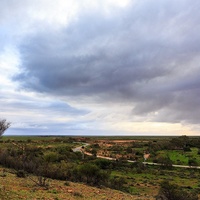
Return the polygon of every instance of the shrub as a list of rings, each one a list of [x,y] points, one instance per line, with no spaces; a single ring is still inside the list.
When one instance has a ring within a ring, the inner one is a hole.
[[[83,197],[83,195],[82,194],[78,192],[74,192],[73,195],[79,197]]]
[[[198,196],[197,194],[193,192],[189,192],[184,190],[180,187],[174,184],[172,184],[167,181],[163,181],[160,186],[161,186],[160,189],[158,196],[157,195],[156,200],[198,200]]]
[[[70,185],[69,181],[67,181],[63,184],[66,186],[70,186]]]
[[[24,178],[26,177],[26,173],[22,170],[18,170],[16,173],[17,177]]]
[[[104,169],[110,169],[111,167],[112,162],[108,160],[104,159],[97,159],[95,162],[95,163],[99,168]]]
[[[74,168],[72,172],[73,178],[72,180],[84,182],[90,185],[100,186],[101,185],[105,185],[108,181],[110,173],[103,170],[102,170],[97,166],[94,164],[90,163],[86,163],[82,165]]]
[[[198,164],[196,158],[189,158],[188,161],[188,165],[193,166],[198,166]]]
[[[44,156],[44,160],[48,162],[57,162],[59,158],[59,155],[58,154],[54,152],[51,152],[49,153]]]
[[[124,190],[125,189],[124,185],[126,182],[125,178],[124,177],[120,177],[116,176],[110,179],[110,187],[114,189],[120,190]]]

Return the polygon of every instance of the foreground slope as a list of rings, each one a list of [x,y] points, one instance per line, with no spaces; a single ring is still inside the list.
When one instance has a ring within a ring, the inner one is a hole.
[[[150,200],[155,198],[147,196],[134,196],[118,191],[106,188],[101,188],[92,187],[82,184],[69,182],[61,181],[48,179],[49,188],[47,189],[43,187],[39,187],[35,184],[33,180],[37,181],[37,177],[33,176],[29,176],[25,178],[21,178],[17,177],[10,169],[0,168],[1,173],[0,174],[0,199],[19,200],[24,199],[33,200],[37,200],[41,199],[46,200],[60,200],[64,199],[69,200],[83,199],[88,200],[128,200],[135,199],[142,200],[146,199]]]

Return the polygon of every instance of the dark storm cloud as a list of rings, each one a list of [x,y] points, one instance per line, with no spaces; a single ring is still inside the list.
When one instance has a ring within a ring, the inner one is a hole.
[[[200,118],[200,101],[198,101],[200,84],[197,74],[200,74],[200,58],[198,58],[200,51],[200,27],[199,23],[200,15],[199,11],[200,3],[197,1],[157,1],[140,1],[126,9],[112,11],[109,16],[99,10],[99,12],[85,11],[66,27],[59,31],[49,28],[27,38],[21,46],[22,65],[23,73],[19,74],[15,79],[21,82],[22,86],[27,89],[62,96],[72,97],[77,96],[81,97],[86,96],[91,99],[100,101],[104,103],[108,101],[116,102],[125,102],[133,105],[132,113],[135,115],[152,115],[148,120],[178,122],[198,123]]]

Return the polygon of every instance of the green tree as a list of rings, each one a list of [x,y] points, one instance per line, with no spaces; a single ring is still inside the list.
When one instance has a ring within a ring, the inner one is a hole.
[[[164,168],[171,168],[172,167],[172,163],[171,159],[167,156],[161,156],[159,157],[158,157],[156,161],[158,162],[156,163],[162,164],[160,165]]]
[[[182,135],[184,136],[181,136],[177,138],[173,138],[171,141],[171,142],[175,147],[184,149],[185,148],[187,149],[185,150],[189,149],[185,147],[189,147],[190,145],[190,141],[188,136]]]

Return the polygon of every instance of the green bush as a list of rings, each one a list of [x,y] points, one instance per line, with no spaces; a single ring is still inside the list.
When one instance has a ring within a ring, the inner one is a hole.
[[[59,160],[59,154],[55,152],[50,152],[44,155],[44,160],[47,162],[52,162],[52,163],[60,161]]]
[[[103,169],[110,169],[112,166],[112,162],[108,160],[104,159],[97,159],[97,161],[96,159],[94,163],[100,168]]]
[[[111,188],[119,190],[125,190],[124,184],[126,184],[126,181],[124,177],[120,177],[116,176],[110,179],[110,183],[109,183]]]
[[[172,184],[167,181],[163,181],[160,186],[160,190],[158,196],[157,195],[156,200],[198,200],[198,196],[197,194],[193,192],[189,192],[174,184]]]
[[[188,165],[193,166],[198,166],[198,164],[196,158],[189,158],[188,161]]]
[[[157,159],[153,161],[155,162],[155,161],[160,164],[161,164],[161,167],[164,168],[171,168],[172,166],[172,160],[167,156],[160,156],[156,158]]]
[[[77,182],[78,181],[84,182],[90,185],[100,186],[101,185],[106,185],[107,181],[108,183],[110,173],[106,171],[102,170],[96,165],[92,163],[85,163],[75,168],[72,173]]]

